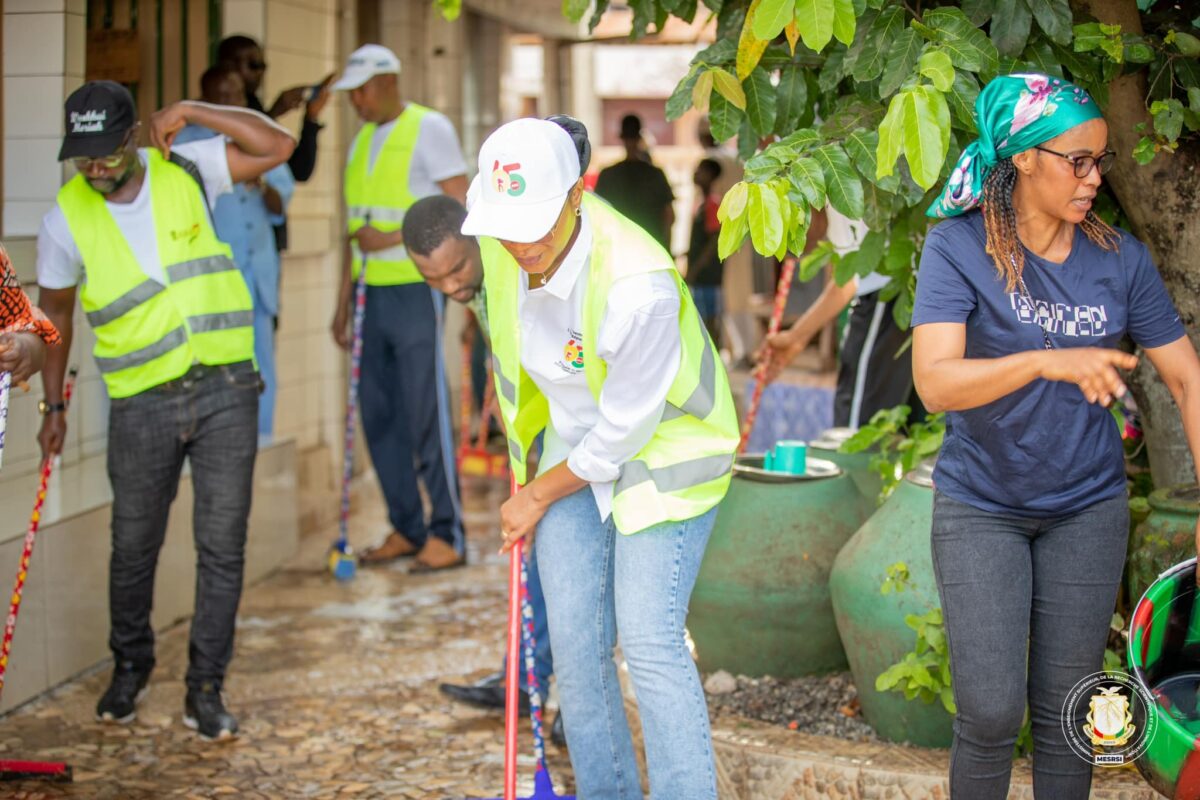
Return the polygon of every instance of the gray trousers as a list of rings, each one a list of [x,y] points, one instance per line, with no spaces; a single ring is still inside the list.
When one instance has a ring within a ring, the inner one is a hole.
[[[1096,503],[1072,515],[1037,519],[1003,515],[981,510],[935,492],[932,531],[933,564],[945,620],[957,712],[950,766],[950,793],[953,800],[1003,800],[1008,794],[1014,745],[1029,704],[1034,742],[1034,795],[1041,800],[1085,800],[1089,796],[1092,766],[1068,748],[1061,725],[1065,697],[1079,680],[1100,669],[1123,566],[1128,538],[1128,500],[1124,493]],[[1071,724],[1082,725],[1082,716]]]
[[[197,562],[194,615],[190,631],[187,685],[194,689],[209,681],[220,686],[233,651],[235,620],[242,589],[245,543],[257,446],[259,377],[251,362],[219,367],[194,367],[186,376],[132,397],[111,401],[107,467],[114,495],[109,585],[110,605],[110,647],[118,666],[148,672],[154,665],[154,635],[150,621],[157,562],[185,458],[190,462],[195,497],[193,523]]]

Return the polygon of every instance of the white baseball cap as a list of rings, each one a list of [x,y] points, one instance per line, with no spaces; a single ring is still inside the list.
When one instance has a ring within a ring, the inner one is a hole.
[[[525,117],[503,125],[490,135],[481,147],[478,159],[479,171],[469,191],[469,212],[462,229],[463,234],[499,238],[509,241],[526,243],[538,240],[550,230],[559,216],[570,190],[580,178],[579,156],[570,135],[555,122]]]
[[[334,91],[351,90],[361,86],[374,76],[385,74],[399,74],[401,67],[399,59],[391,50],[381,45],[367,44],[357,49],[350,55],[344,73],[331,87]]]

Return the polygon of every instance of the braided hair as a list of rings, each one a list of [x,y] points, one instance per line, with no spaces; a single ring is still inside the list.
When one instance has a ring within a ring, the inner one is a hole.
[[[986,251],[992,258],[999,273],[1006,281],[1006,291],[1014,291],[1025,264],[1024,250],[1018,236],[1016,212],[1011,200],[1018,173],[1011,157],[998,162],[984,182],[981,202],[986,235]],[[1089,210],[1080,225],[1086,236],[1102,250],[1113,252],[1118,249],[1120,237],[1117,231]]]

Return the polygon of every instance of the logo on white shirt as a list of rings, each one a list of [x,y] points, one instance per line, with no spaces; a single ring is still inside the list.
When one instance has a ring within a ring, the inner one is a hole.
[[[103,132],[107,114],[106,110],[97,111],[95,110],[89,110],[84,112],[71,112],[70,117],[72,128],[71,133],[99,132]]]
[[[563,359],[556,361],[556,366],[565,373],[572,375],[578,374],[585,367],[583,338],[581,333],[567,328],[568,338],[563,348]]]

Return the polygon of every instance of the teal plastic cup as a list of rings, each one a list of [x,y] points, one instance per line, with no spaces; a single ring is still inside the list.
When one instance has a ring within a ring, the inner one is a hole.
[[[782,440],[777,442],[773,452],[772,467],[774,471],[795,475],[801,475],[806,474],[807,442],[799,440]]]

